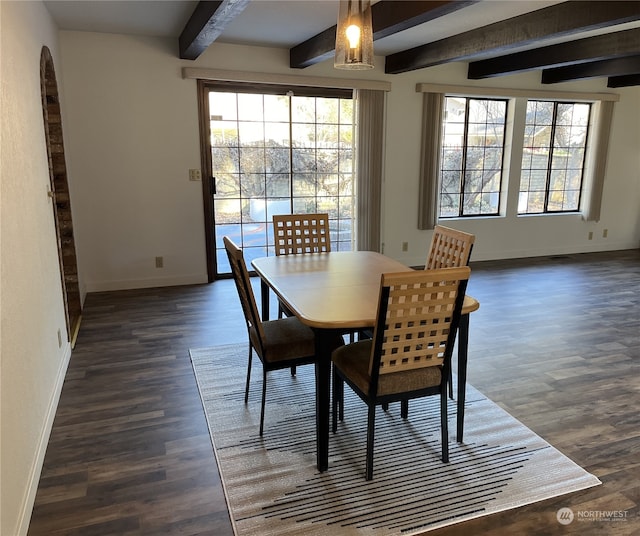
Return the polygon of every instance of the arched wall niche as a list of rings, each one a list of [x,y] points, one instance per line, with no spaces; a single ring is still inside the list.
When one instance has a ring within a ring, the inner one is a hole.
[[[67,176],[61,114],[57,83],[52,56],[48,47],[44,46],[41,53],[40,72],[43,114],[50,175],[50,194],[52,198],[62,285],[67,324],[67,340],[74,345],[81,318],[81,302],[71,206]]]

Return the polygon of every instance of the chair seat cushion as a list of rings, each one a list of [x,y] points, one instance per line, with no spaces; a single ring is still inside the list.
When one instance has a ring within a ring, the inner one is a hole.
[[[262,323],[265,336],[264,341],[265,355],[261,357],[268,363],[272,363],[307,357],[312,359],[315,354],[315,335],[313,330],[299,321],[297,317],[288,317],[280,319],[268,321]],[[250,335],[254,348],[259,348],[257,334],[254,328],[250,328]],[[345,341],[337,335],[331,342],[333,348],[343,345]]]
[[[369,372],[373,341],[369,339],[340,347],[333,352],[332,357],[335,366],[347,377],[365,394],[369,394],[369,387],[371,380]],[[378,396],[414,391],[441,385],[442,375],[440,366],[433,366],[412,370],[379,375]]]

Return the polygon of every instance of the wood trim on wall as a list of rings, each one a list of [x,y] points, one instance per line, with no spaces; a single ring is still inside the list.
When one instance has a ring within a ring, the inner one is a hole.
[[[486,96],[510,98],[523,97],[521,98],[560,100],[583,101],[620,101],[620,95],[613,93],[606,93],[572,92],[547,90],[503,88],[465,86],[424,83],[418,83],[416,86],[416,92],[429,93],[441,93],[449,95],[474,96]]]
[[[214,69],[182,67],[182,79],[215,80],[237,82],[276,84],[283,85],[349,89],[365,89],[391,91],[391,82],[363,79],[350,79],[323,77],[317,77],[282,74],[248,72]]]
[[[67,328],[67,339],[74,347],[80,323],[82,310],[72,215],[70,194],[68,183],[61,115],[57,81],[52,57],[49,49],[45,46],[41,50],[40,73],[43,120],[49,165],[50,183],[50,195],[52,199],[63,295]]]
[[[211,172],[212,168],[210,144],[210,127],[205,118],[209,117],[209,108],[207,82],[204,80],[197,80],[197,87],[198,112],[199,124],[201,170],[202,184],[203,203],[205,226],[205,231],[206,257],[208,280],[209,284],[214,281],[216,272],[215,255],[209,252],[215,252],[214,215],[213,193],[211,190],[212,176]]]

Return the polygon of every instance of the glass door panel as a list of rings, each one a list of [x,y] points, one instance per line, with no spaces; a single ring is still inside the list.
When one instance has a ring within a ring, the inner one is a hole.
[[[215,182],[214,205],[215,263],[217,276],[228,274],[230,270],[222,239],[226,235],[243,248],[246,261],[274,254],[272,220],[273,214],[328,212],[330,220],[332,249],[337,251],[353,249],[354,189],[353,184],[353,104],[350,98],[318,97],[232,92],[210,90],[209,95],[211,160],[212,172]]]

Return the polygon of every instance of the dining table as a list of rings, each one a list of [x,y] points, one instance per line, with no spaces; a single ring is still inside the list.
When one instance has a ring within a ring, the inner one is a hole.
[[[269,320],[269,292],[273,292],[278,298],[301,322],[315,331],[316,432],[316,447],[317,467],[320,472],[328,470],[329,442],[331,352],[331,342],[335,333],[346,334],[373,328],[376,321],[381,275],[385,273],[409,271],[411,267],[380,253],[369,251],[334,251],[321,253],[263,257],[252,260],[251,264],[261,281],[261,313],[263,321]],[[479,302],[467,295],[464,302],[458,333],[457,440],[461,443],[463,436],[469,325],[469,314],[479,308]]]

